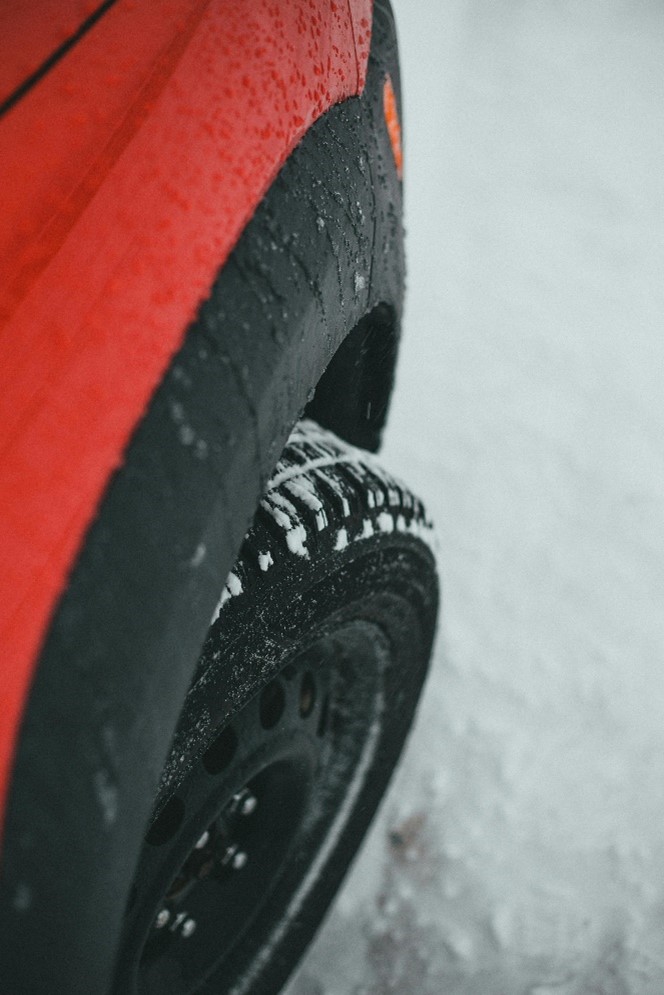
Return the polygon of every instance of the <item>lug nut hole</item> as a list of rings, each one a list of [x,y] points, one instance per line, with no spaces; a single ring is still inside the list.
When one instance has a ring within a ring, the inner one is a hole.
[[[232,727],[228,726],[220,732],[210,745],[203,755],[203,765],[209,774],[215,775],[221,773],[231,762],[235,754],[238,743],[237,737]]]
[[[300,688],[299,713],[303,719],[307,718],[312,712],[316,701],[316,686],[312,675],[308,670],[303,676]]]
[[[265,687],[261,694],[260,699],[259,712],[261,725],[265,729],[271,729],[278,723],[284,711],[285,705],[285,694],[282,685],[277,681],[273,681]]]

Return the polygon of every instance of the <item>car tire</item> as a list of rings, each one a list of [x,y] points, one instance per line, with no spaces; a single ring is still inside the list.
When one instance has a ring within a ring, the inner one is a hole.
[[[172,742],[129,897],[114,986],[115,995],[188,995],[195,993],[275,993],[284,984],[325,913],[374,814],[407,735],[427,669],[439,601],[432,528],[420,501],[383,469],[373,456],[344,443],[309,419],[297,424],[273,475],[221,595]]]

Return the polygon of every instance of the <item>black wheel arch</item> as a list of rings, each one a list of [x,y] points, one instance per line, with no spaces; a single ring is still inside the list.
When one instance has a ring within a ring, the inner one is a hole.
[[[401,192],[383,115],[383,81],[387,72],[400,94],[394,27],[388,3],[376,0],[369,72],[365,93],[333,108],[313,126],[285,164],[240,239],[154,395],[101,504],[52,621],[24,717],[7,810],[0,889],[0,974],[16,993],[63,991],[102,995],[108,988],[124,907],[144,829],[176,720],[218,597],[266,483],[293,426],[304,410],[351,442],[377,449],[391,390],[401,316],[403,285]]]

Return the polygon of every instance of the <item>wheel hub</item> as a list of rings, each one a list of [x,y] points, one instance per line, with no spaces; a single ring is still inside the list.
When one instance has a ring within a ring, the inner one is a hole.
[[[193,692],[183,711],[176,742],[191,741],[192,762],[166,798],[161,794],[144,843],[127,911],[114,992],[130,995],[196,995],[210,980],[216,991],[257,964],[292,916],[297,921],[299,903],[317,878],[314,869],[330,838],[336,839],[335,824],[346,817],[342,801],[355,795],[351,785],[362,756],[373,750],[374,734],[371,716],[380,708],[381,636],[372,625],[354,622],[295,651],[281,671],[212,734],[198,733],[201,697]],[[205,708],[219,707],[221,694],[208,686]]]
[[[182,995],[196,992],[213,969],[239,941],[276,885],[309,811],[317,772],[328,754],[330,667],[319,658],[314,672],[310,653],[288,666],[212,738],[194,766],[157,813],[147,833],[126,924],[133,941],[124,961],[134,963],[134,990],[143,995],[162,995],[164,990]]]

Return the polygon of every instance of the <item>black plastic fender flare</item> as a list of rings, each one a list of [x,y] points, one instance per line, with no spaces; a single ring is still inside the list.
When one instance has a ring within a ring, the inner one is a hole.
[[[292,427],[309,402],[309,414],[350,441],[375,449],[378,443],[392,384],[403,287],[401,192],[383,113],[383,83],[388,72],[399,95],[394,25],[387,3],[376,2],[368,79],[364,94],[334,107],[313,126],[290,157],[246,229],[155,394],[100,507],[49,629],[24,718],[7,809],[0,891],[0,976],[16,995],[53,992],[53,978],[65,992],[102,995],[108,989],[126,901],[142,837],[176,721],[216,603],[264,487]]]

